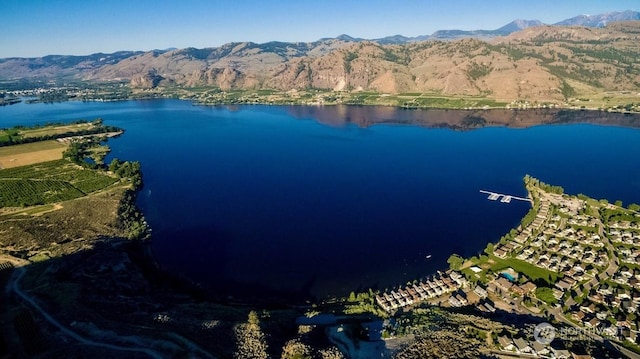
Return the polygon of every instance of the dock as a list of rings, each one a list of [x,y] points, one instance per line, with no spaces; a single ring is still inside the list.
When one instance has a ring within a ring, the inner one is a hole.
[[[531,203],[533,203],[531,199],[505,194],[490,191],[484,190],[480,190],[480,193],[486,194],[488,195],[487,199],[493,201],[500,200],[501,203],[509,203],[513,200],[517,200],[524,201]]]

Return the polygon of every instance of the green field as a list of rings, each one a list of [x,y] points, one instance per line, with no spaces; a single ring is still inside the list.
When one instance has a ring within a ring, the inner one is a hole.
[[[73,199],[105,188],[119,180],[94,170],[86,169],[71,163],[66,160],[57,160],[31,165],[0,170],[0,207],[19,207],[44,204]]]
[[[537,298],[545,302],[550,305],[553,305],[557,303],[557,299],[553,296],[553,292],[551,288],[545,287],[539,287],[538,289],[537,287],[535,294]]]
[[[55,135],[73,133],[75,132],[86,131],[91,129],[96,126],[92,123],[86,122],[88,123],[82,123],[66,125],[55,125],[25,129],[19,131],[19,135],[23,138],[38,138]]]
[[[492,255],[489,258],[496,263],[491,266],[491,270],[496,273],[503,269],[510,267],[516,271],[523,274],[533,281],[540,279],[545,281],[552,286],[558,279],[558,274],[554,272],[536,266],[527,262],[513,258],[508,258],[502,259]]]
[[[6,146],[68,137],[89,135],[96,134],[101,134],[120,131],[117,127],[103,125],[101,118],[90,122],[82,120],[69,124],[51,124],[39,125],[27,128],[28,127],[18,126],[7,129],[0,129],[0,146]]]

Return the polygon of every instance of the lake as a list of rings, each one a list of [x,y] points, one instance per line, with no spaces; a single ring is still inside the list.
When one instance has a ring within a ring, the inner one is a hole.
[[[640,131],[635,128],[602,125],[640,126],[638,117],[589,112],[501,111],[492,112],[410,111],[384,107],[272,107],[268,106],[202,107],[178,99],[100,103],[19,104],[0,108],[0,127],[103,117],[105,123],[126,129],[123,136],[110,140],[111,158],[141,161],[145,182],[137,200],[153,229],[153,249],[162,267],[169,271],[207,285],[220,295],[246,298],[259,297],[301,299],[345,295],[352,291],[399,285],[447,267],[446,260],[452,252],[471,257],[517,225],[530,206],[525,202],[514,201],[508,204],[487,200],[481,189],[521,196],[526,195],[522,179],[526,173],[551,184],[563,186],[568,193],[640,203]]]

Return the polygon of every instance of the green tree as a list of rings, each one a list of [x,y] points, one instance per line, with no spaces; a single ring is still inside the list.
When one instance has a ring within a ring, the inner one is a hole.
[[[457,254],[453,254],[448,258],[447,262],[452,270],[459,270],[464,262],[464,258]]]
[[[488,255],[493,253],[494,251],[495,245],[492,243],[488,243],[484,251]]]
[[[71,142],[68,149],[63,152],[63,157],[68,159],[74,163],[78,164],[82,164],[85,154],[85,149],[83,144],[79,142]]]
[[[117,158],[113,158],[113,159],[109,165],[109,171],[113,172],[115,173],[120,166],[121,163],[119,159]]]
[[[356,302],[357,299],[355,294],[352,290],[349,295],[348,301],[351,302]]]

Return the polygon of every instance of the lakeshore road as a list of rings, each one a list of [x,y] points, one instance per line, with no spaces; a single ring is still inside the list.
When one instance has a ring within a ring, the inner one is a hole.
[[[97,342],[83,337],[69,329],[55,319],[41,307],[37,304],[35,300],[29,296],[20,289],[19,283],[26,272],[25,268],[21,266],[15,268],[14,272],[7,287],[11,291],[12,291],[39,313],[52,325],[54,326],[66,335],[72,338],[81,344],[89,346],[104,348],[117,351],[137,353],[145,354],[152,358],[161,359],[164,357],[159,353],[148,348],[136,347],[127,347],[105,343]]]

